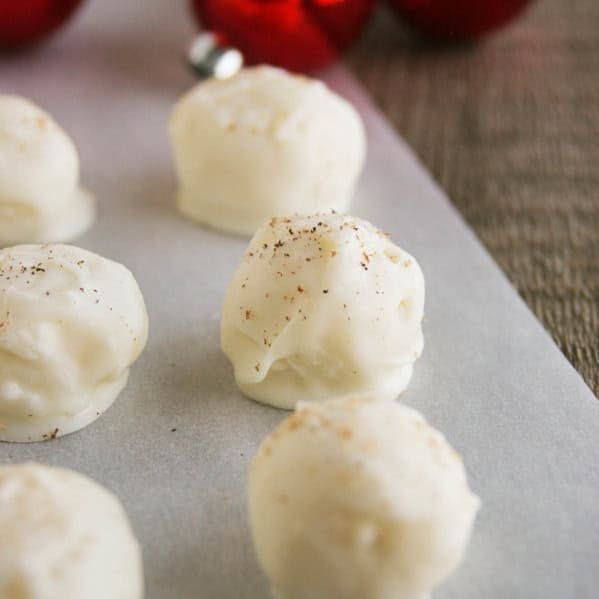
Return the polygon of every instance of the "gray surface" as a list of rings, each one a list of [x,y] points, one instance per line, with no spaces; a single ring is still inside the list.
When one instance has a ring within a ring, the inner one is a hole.
[[[41,445],[0,445],[0,459],[14,461],[33,459],[73,467],[101,481],[121,497],[144,548],[148,599],[266,598],[266,587],[253,558],[245,514],[245,481],[248,464],[260,440],[283,415],[241,397],[234,386],[231,369],[218,349],[218,316],[223,290],[245,246],[244,241],[203,230],[177,216],[172,206],[174,183],[164,125],[172,100],[192,82],[176,59],[191,25],[178,4],[106,1],[90,3],[78,24],[44,51],[0,64],[0,88],[29,95],[51,110],[76,139],[82,154],[84,181],[101,201],[100,220],[79,244],[125,263],[133,270],[146,297],[151,320],[150,341],[120,399],[98,422],[79,433]],[[354,212],[382,226],[421,262],[427,281],[425,350],[404,400],[419,409],[464,453],[473,488],[483,498],[483,507],[464,567],[434,596],[439,599],[596,597],[599,584],[599,405],[413,156],[391,131],[343,70],[328,73],[330,80],[354,100],[366,118],[370,141],[369,161]]]

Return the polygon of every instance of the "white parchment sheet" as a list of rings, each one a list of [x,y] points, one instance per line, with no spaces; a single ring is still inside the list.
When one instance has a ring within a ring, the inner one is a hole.
[[[143,546],[148,599],[266,599],[268,589],[253,556],[246,515],[246,474],[254,449],[284,414],[241,397],[235,386],[231,368],[219,349],[219,312],[224,290],[247,242],[203,229],[183,220],[172,207],[175,183],[165,126],[173,101],[194,82],[180,58],[194,27],[183,3],[164,0],[88,1],[72,26],[41,50],[0,62],[0,91],[24,94],[48,109],[74,138],[82,156],[82,181],[99,198],[99,220],[79,245],[125,263],[135,274],[145,295],[151,320],[149,345],[133,369],[128,387],[105,416],[83,431],[51,442],[31,445],[0,444],[0,462],[34,460],[76,468],[110,487],[123,501]],[[592,598],[599,596],[599,405],[413,155],[397,137],[342,66],[325,73],[330,83],[355,103],[365,119],[369,137],[369,158],[353,211],[391,232],[393,239],[417,258],[426,276],[427,295],[424,356],[416,363],[415,378],[402,400],[422,411],[464,455],[473,488],[484,502],[464,566],[435,595],[435,599]]]

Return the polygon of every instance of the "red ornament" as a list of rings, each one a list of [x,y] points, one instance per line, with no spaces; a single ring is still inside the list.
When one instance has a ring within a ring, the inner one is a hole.
[[[36,43],[59,28],[75,11],[81,0],[0,0],[0,49],[12,49]]]
[[[389,0],[399,16],[417,29],[427,34],[443,38],[466,39],[478,37],[509,22],[523,10],[530,0]]]
[[[215,32],[227,43],[241,51],[247,64],[268,63],[296,71],[308,70],[331,62],[355,40],[370,13],[375,0],[190,0],[191,7],[200,25]]]

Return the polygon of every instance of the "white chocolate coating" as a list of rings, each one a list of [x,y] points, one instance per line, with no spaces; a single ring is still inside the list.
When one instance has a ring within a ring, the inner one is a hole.
[[[258,559],[270,580],[277,599],[423,599],[454,570],[462,559],[480,502],[469,489],[461,458],[448,444],[442,434],[430,427],[418,412],[395,402],[373,402],[348,399],[322,403],[304,403],[263,442],[252,464],[249,479],[249,508],[251,528]]]
[[[347,210],[365,156],[365,135],[359,115],[348,102],[329,90],[322,82],[294,75],[272,67],[262,66],[242,70],[238,75],[226,80],[209,80],[198,84],[176,104],[170,123],[170,132],[179,182],[178,204],[181,211],[191,219],[228,232],[251,236],[261,224],[273,216],[302,212],[316,212],[327,208]]]
[[[350,396],[369,397],[382,400],[395,399],[407,386],[412,375],[413,363],[421,354],[423,346],[421,325],[424,301],[424,278],[416,261],[368,222],[354,217],[331,213],[275,218],[257,231],[226,292],[221,323],[221,345],[234,367],[236,381],[243,393],[258,401],[290,410],[300,400],[325,400]]]
[[[73,142],[48,114],[24,98],[10,95],[0,95],[0,247],[23,243],[38,243],[68,241],[84,232],[92,223],[95,213],[94,201],[91,195],[79,187],[79,159]]]
[[[130,366],[140,354],[146,342],[148,331],[147,315],[142,295],[132,274],[122,265],[77,247],[62,245],[26,245],[0,250],[0,441],[38,441],[60,436],[79,429],[94,421],[112,404],[126,383]]]
[[[70,470],[29,463],[20,465],[0,465],[0,532],[2,539],[0,546],[0,597],[6,599],[141,599],[143,592],[143,574],[140,548],[132,532],[126,515],[117,498],[94,481]]]

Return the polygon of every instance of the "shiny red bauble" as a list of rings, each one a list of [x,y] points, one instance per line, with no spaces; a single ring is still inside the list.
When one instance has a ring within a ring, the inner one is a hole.
[[[36,43],[60,28],[75,11],[82,0],[0,0],[0,49],[13,49],[18,48]]]
[[[421,32],[437,37],[461,39],[476,38],[506,24],[519,14],[531,0],[388,0],[401,18]]]
[[[362,28],[374,4],[374,0],[190,0],[191,7],[201,27],[213,31],[222,37],[224,41],[240,50],[248,64],[268,63],[297,71],[309,70],[330,63],[353,42]]]

